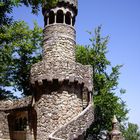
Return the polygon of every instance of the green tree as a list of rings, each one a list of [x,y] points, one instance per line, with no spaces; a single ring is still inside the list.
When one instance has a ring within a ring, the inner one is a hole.
[[[3,48],[2,44],[8,42],[8,38],[7,36],[7,40],[4,40],[0,39],[0,100],[2,100],[8,98],[14,98],[13,94],[9,91],[4,88],[4,87],[9,86],[9,83],[7,79],[6,68],[8,64],[10,56],[10,49],[11,48],[7,49],[7,55],[4,50],[5,49],[1,49]],[[11,25],[12,23],[12,17],[7,15],[10,14],[12,12],[12,8],[13,4],[10,0],[7,0],[7,2],[3,1],[0,1],[0,12],[1,10],[0,15],[0,36],[5,33],[5,28],[3,27],[7,26],[7,27]],[[5,77],[5,79],[2,78]],[[10,39],[9,41],[11,41]]]
[[[128,122],[128,127],[126,128],[124,132],[124,136],[126,140],[140,140],[140,132],[137,124],[129,123]]]
[[[76,60],[81,63],[85,65],[90,64],[93,68],[93,77],[94,89],[93,94],[97,94],[96,96],[94,95],[95,118],[95,120],[88,132],[95,135],[96,139],[98,139],[97,137],[101,131],[106,130],[111,130],[112,124],[111,125],[111,120],[114,114],[116,115],[119,121],[124,121],[126,118],[126,113],[127,115],[128,111],[126,108],[125,102],[121,100],[122,99],[115,94],[115,90],[117,89],[118,84],[118,80],[120,73],[119,71],[122,66],[121,65],[117,65],[113,67],[112,68],[111,62],[107,59],[106,55],[108,51],[107,52],[108,37],[101,37],[101,27],[98,27],[95,31],[95,35],[93,35],[90,31],[89,33],[91,36],[90,40],[91,44],[85,47],[83,46],[77,46],[76,51]],[[121,90],[121,93],[124,93],[124,90]]]
[[[15,90],[21,91],[23,95],[31,95],[29,80],[30,72],[30,68],[32,64],[37,62],[41,57],[40,54],[41,54],[42,34],[42,29],[38,27],[36,23],[35,22],[34,27],[31,31],[25,22],[21,21],[22,22],[15,22],[9,26],[4,26],[3,28],[4,32],[0,34],[0,62],[1,60],[0,67],[0,76],[1,82],[0,80],[1,97],[7,93],[8,96],[8,90],[7,92],[6,87],[14,87]],[[3,98],[7,96],[3,96]]]
[[[4,1],[0,2],[0,29],[1,29],[3,25],[7,25],[11,24],[12,20],[12,17],[7,15],[10,14],[12,11],[13,3],[9,0],[6,1]]]
[[[36,24],[34,30],[30,31],[28,26],[23,23],[14,22],[12,16],[9,15],[13,12],[13,7],[18,6],[22,6],[22,4],[26,5],[27,7],[30,6],[32,7],[32,12],[36,14],[39,10],[40,6],[44,5],[45,3],[45,8],[56,6],[57,0],[33,0],[29,1],[25,0],[3,0],[1,1],[0,2],[0,53],[0,100],[7,98],[12,98],[14,97],[12,92],[6,89],[9,87],[14,86],[15,91],[17,88],[18,90],[23,92],[24,95],[28,95],[32,93],[29,92],[29,82],[26,80],[29,79],[29,71],[31,64],[36,62],[40,57],[35,57],[35,52],[38,50],[37,47],[40,49],[41,46],[37,45],[38,43],[40,44],[41,39],[40,35],[42,34],[42,29],[39,29]],[[30,46],[27,50],[27,47],[22,47],[24,46]],[[14,58],[13,56],[18,56],[18,58]],[[22,74],[21,72],[20,72],[22,68],[23,68]],[[17,31],[19,27],[19,32],[17,32]],[[25,29],[25,32],[21,31]],[[36,46],[31,46],[34,44]],[[17,44],[14,42],[18,42]],[[21,76],[19,79],[19,75]],[[16,32],[13,31],[15,30]],[[19,34],[19,39],[18,37]],[[26,62],[26,67],[25,65]]]
[[[18,5],[23,4],[28,7],[31,6],[32,8],[32,13],[33,13],[37,14],[40,8],[40,7],[45,6],[45,8],[53,7],[57,4],[58,0],[11,0],[14,4],[18,6]]]

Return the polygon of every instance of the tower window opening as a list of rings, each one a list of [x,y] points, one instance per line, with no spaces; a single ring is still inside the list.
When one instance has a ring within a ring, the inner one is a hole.
[[[45,17],[44,21],[45,23],[45,27],[48,23],[48,19],[49,18]]]
[[[53,11],[52,10],[49,14],[49,24],[53,24],[55,20],[55,16]]]
[[[65,16],[65,23],[69,25],[71,25],[71,13],[69,12],[67,12]]]
[[[59,23],[63,23],[64,19],[63,11],[62,10],[58,10],[57,15],[57,21],[55,22]]]
[[[72,19],[72,26],[76,25],[75,24],[75,15]]]

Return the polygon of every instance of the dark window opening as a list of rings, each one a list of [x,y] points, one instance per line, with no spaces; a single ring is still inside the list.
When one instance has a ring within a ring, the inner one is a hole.
[[[45,23],[45,27],[48,23],[48,19],[49,18],[45,17],[44,21]]]
[[[16,119],[15,122],[14,130],[17,131],[19,130],[19,126],[18,119]]]
[[[27,120],[24,116],[23,123],[23,130],[25,130],[27,126]]]
[[[49,24],[53,24],[55,20],[55,16],[53,11],[52,10],[49,14]]]
[[[71,25],[71,13],[67,12],[65,18],[65,22],[66,24]]]
[[[63,15],[63,11],[61,10],[60,9],[57,13],[57,21],[55,22],[59,23],[63,23],[64,18]]]
[[[73,17],[72,20],[72,26],[76,25],[75,24],[75,17]]]
[[[27,120],[24,116],[24,119],[20,118],[15,120],[14,129],[14,131],[22,131],[26,130],[27,124]]]

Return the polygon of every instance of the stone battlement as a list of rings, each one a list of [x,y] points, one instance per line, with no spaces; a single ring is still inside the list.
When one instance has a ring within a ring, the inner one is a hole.
[[[49,81],[53,81],[51,80],[56,79],[61,82],[65,80],[69,80],[69,82],[73,82],[77,81],[80,85],[81,84],[83,83],[86,88],[90,91],[92,91],[93,86],[92,81],[92,74],[93,74],[91,66],[85,65],[79,64],[81,63],[69,62],[64,62],[58,61],[50,62],[42,61],[38,63],[33,65],[31,71],[31,83],[34,84],[37,82],[42,83],[45,79]]]

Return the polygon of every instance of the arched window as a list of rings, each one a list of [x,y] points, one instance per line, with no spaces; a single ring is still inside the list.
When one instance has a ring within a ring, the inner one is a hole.
[[[14,130],[17,131],[19,130],[19,122],[17,118],[15,121],[14,128]]]
[[[65,16],[65,23],[69,25],[71,25],[71,13],[69,12],[67,12]]]
[[[59,23],[63,23],[64,19],[63,15],[63,11],[62,10],[58,10],[57,13],[57,21],[55,22]]]
[[[53,11],[50,11],[49,16],[49,24],[53,24],[55,20],[55,16]]]
[[[44,21],[45,23],[45,27],[48,23],[48,17],[45,17]]]
[[[72,19],[72,26],[76,25],[75,24],[75,15]]]
[[[84,110],[87,106],[89,102],[89,100],[88,91],[86,87],[84,87],[82,93],[83,104],[83,108]]]

